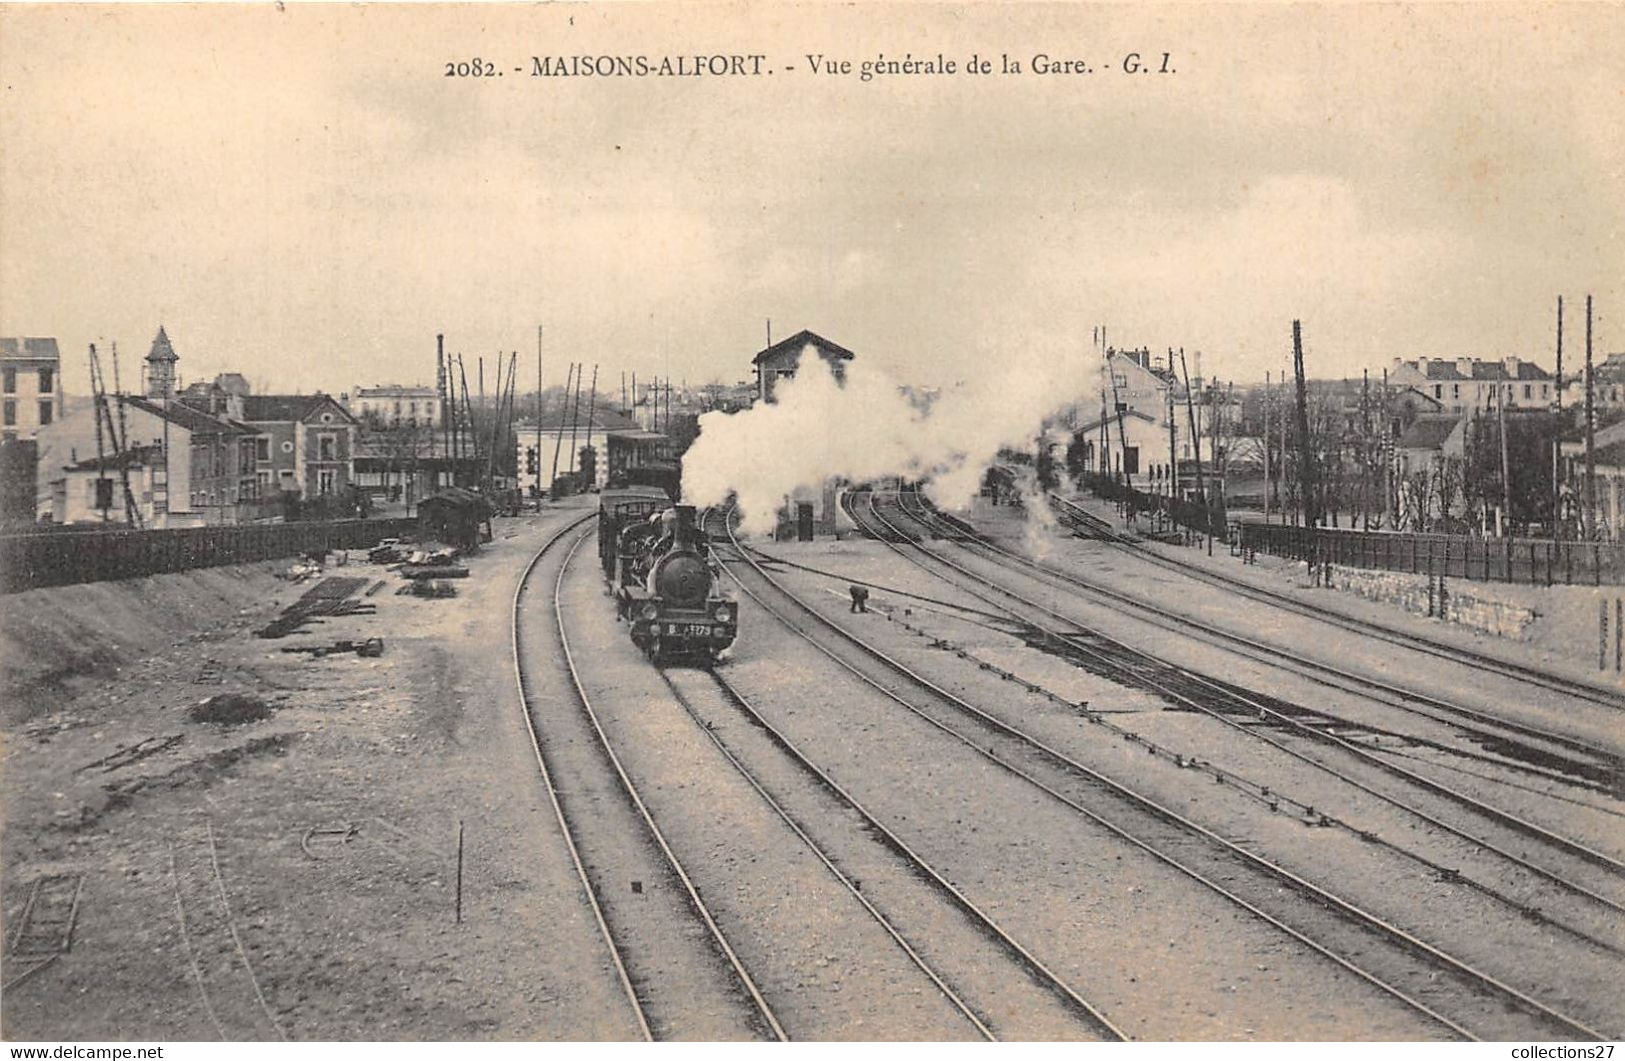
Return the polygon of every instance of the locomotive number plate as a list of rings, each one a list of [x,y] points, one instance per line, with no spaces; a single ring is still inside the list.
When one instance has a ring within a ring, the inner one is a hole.
[[[681,624],[671,623],[666,625],[666,634],[676,636],[709,637],[712,631],[710,626],[703,624]]]

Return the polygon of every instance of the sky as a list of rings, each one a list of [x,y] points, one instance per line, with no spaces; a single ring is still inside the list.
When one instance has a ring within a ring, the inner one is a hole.
[[[1405,356],[1552,358],[1556,296],[1567,297],[1567,362],[1581,356],[1584,295],[1594,294],[1597,355],[1625,348],[1625,122],[1625,22],[1619,5],[779,5],[289,6],[0,6],[0,334],[57,336],[70,389],[84,390],[86,344],[117,340],[127,375],[163,323],[188,381],[239,370],[262,390],[346,390],[386,382],[433,383],[435,334],[468,359],[518,349],[521,386],[533,385],[539,324],[544,380],[559,384],[570,359],[694,382],[745,379],[771,319],[775,338],[810,327],[903,381],[938,386],[995,375],[1035,355],[1096,373],[1091,334],[1101,324],[1114,344],[1202,352],[1204,373],[1246,383],[1289,363],[1291,320],[1301,318],[1311,376],[1355,375]],[[771,76],[670,78],[528,77],[532,56],[764,54]],[[860,61],[895,57],[1084,58],[1091,74],[839,76],[809,72],[807,55]],[[448,62],[491,60],[501,78],[445,77]],[[1123,74],[1129,52],[1155,67],[1167,51],[1174,73]]]

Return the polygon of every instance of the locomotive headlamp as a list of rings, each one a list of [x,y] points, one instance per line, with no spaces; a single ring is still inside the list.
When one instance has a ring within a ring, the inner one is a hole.
[[[732,610],[726,603],[717,605],[714,613],[715,619],[720,622],[728,622],[732,617]]]
[[[653,621],[659,617],[659,607],[654,603],[645,603],[640,612],[642,619]]]

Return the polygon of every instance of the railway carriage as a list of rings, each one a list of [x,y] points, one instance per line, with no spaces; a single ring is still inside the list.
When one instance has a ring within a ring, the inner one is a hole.
[[[663,489],[636,486],[605,491],[600,497],[599,556],[620,616],[629,622],[632,640],[654,660],[693,659],[711,662],[736,639],[737,633],[737,604],[721,590],[721,573],[711,553],[709,539],[697,523],[694,507],[674,504]]]

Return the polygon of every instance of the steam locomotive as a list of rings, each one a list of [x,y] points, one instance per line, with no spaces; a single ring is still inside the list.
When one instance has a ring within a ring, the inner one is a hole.
[[[737,638],[737,603],[721,590],[721,572],[711,554],[709,538],[697,525],[694,507],[674,504],[664,489],[633,486],[607,490],[600,497],[599,556],[620,617],[629,620],[632,640],[654,660],[691,659],[711,662]]]

